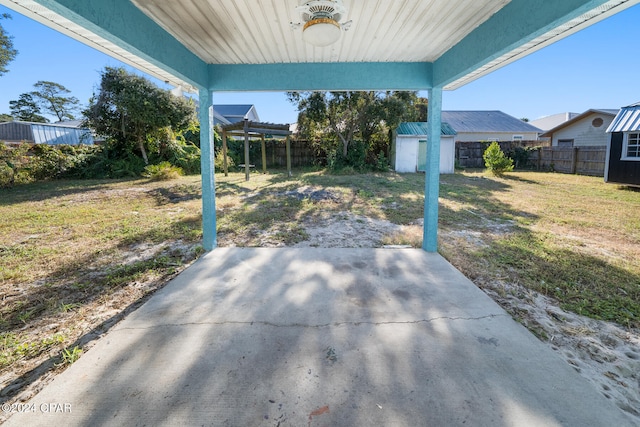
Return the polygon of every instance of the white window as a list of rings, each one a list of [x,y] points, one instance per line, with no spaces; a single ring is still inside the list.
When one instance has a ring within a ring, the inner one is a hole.
[[[640,132],[636,132],[632,133],[625,133],[624,135],[622,153],[622,160],[629,160],[640,161]]]
[[[512,138],[513,141],[522,141],[524,139],[523,135],[513,135]]]

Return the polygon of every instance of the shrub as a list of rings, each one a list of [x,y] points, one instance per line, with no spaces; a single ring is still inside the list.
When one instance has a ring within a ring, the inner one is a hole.
[[[354,141],[349,145],[349,149],[346,156],[341,153],[342,147],[332,150],[327,153],[327,167],[330,172],[341,174],[343,169],[347,169],[348,173],[367,171],[366,156],[366,145],[359,141]]]
[[[6,164],[0,163],[0,188],[7,187],[11,187],[15,181],[14,172],[12,168]]]
[[[45,144],[37,144],[32,146],[31,151],[33,157],[29,168],[32,178],[37,181],[59,178],[63,176],[69,169],[73,167],[73,155],[64,154],[59,147],[50,146]]]
[[[0,187],[9,187],[16,183],[21,183],[20,177],[24,177],[24,173],[22,173],[29,162],[29,156],[27,155],[30,145],[28,144],[21,144],[11,148],[0,141]]]
[[[373,165],[373,169],[376,171],[385,172],[389,171],[389,163],[386,157],[383,152],[379,152],[374,166]]]
[[[155,165],[149,165],[144,168],[143,176],[152,180],[156,181],[176,179],[183,174],[183,170],[180,168],[172,165],[168,162],[165,161]]]
[[[219,171],[224,171],[224,157],[223,152],[224,151],[220,150],[216,152],[214,162],[214,166],[216,171],[221,172]],[[230,171],[235,165],[234,159],[228,155],[227,156],[227,166]]]
[[[514,167],[517,169],[522,169],[529,168],[532,166],[530,161],[531,153],[536,151],[540,148],[536,147],[516,147],[509,151],[506,155],[512,159],[514,163]]]
[[[505,156],[498,143],[494,141],[489,146],[484,152],[483,157],[486,166],[492,174],[499,177],[504,175],[504,173],[509,172],[513,170],[513,160]]]
[[[199,147],[192,143],[187,141],[181,136],[174,137],[169,128],[163,130],[165,131],[157,134],[155,143],[157,146],[156,152],[150,152],[150,163],[158,163],[167,161],[173,165],[182,168],[183,172],[187,174],[200,174],[200,169],[201,155]]]

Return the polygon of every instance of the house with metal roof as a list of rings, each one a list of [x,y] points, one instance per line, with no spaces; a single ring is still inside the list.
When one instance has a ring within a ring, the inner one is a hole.
[[[0,140],[9,143],[17,143],[24,142],[36,144],[61,145],[94,145],[94,140],[90,129],[78,127],[79,122],[61,123],[46,123],[28,122],[13,121],[9,122],[0,123]]]
[[[455,140],[464,142],[475,141],[507,141],[522,140],[526,141],[537,140],[542,130],[532,125],[496,109],[495,111],[442,111],[441,121],[448,123],[456,133]]]
[[[605,182],[615,183],[636,186],[640,186],[640,102],[622,108],[618,113],[606,131],[608,135],[605,169]]]
[[[394,135],[391,152],[391,163],[394,170],[401,173],[414,172],[426,172],[427,166],[427,155],[428,127],[426,122],[404,122],[394,131]],[[439,170],[440,174],[447,174],[454,173],[455,159],[455,144],[454,137],[457,133],[448,123],[441,123],[440,154]]]
[[[225,105],[213,105],[214,125],[219,124],[224,126],[236,123],[246,119],[253,122],[260,122],[258,114],[254,105],[234,104],[229,104]]]
[[[617,109],[590,109],[572,118],[541,134],[540,138],[549,138],[553,147],[603,147],[607,144],[608,136],[606,132],[608,127],[614,119],[619,110]]]

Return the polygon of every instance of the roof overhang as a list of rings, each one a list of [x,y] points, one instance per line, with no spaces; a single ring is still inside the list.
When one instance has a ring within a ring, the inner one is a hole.
[[[344,1],[353,25],[335,46],[316,48],[304,44],[299,33],[291,26],[298,1],[254,2],[243,0],[122,0],[102,1],[70,0],[0,0],[2,4],[99,50],[167,83],[192,91],[199,89],[218,91],[351,90],[423,90],[433,88],[455,89],[579,30],[640,2],[640,0],[474,0],[446,0],[389,2],[384,0]]]
[[[589,116],[594,114],[615,117],[617,113],[605,110],[599,109],[590,109],[574,117],[543,133],[539,135],[544,138],[551,137],[555,133],[562,129],[580,121]]]

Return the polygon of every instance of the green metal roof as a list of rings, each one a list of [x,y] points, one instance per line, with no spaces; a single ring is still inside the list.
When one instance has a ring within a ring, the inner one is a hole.
[[[427,122],[404,122],[399,125],[396,131],[398,135],[414,135],[418,136],[427,135],[428,129]],[[455,135],[458,133],[447,123],[441,123],[441,136],[450,136]]]

